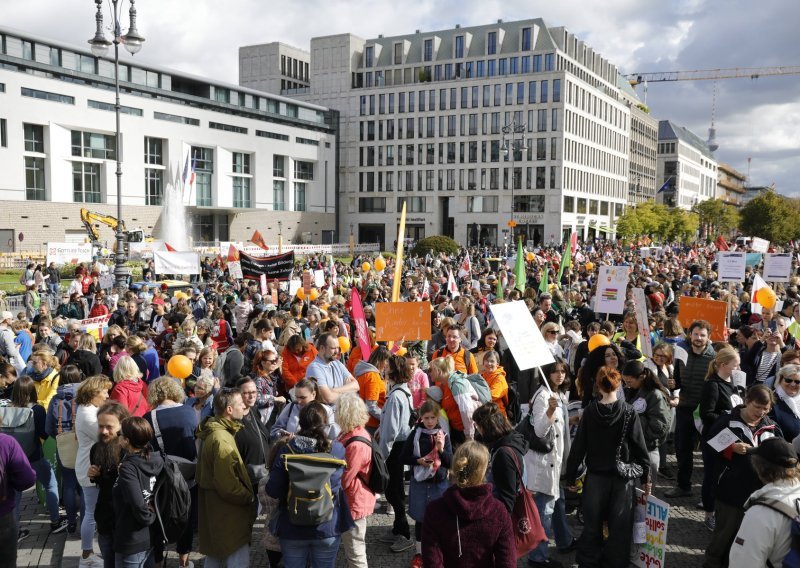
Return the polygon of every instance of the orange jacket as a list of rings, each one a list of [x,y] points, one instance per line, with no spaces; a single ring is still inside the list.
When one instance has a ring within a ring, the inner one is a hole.
[[[503,367],[499,366],[496,370],[492,372],[484,371],[481,375],[486,381],[491,393],[492,400],[498,407],[501,412],[506,415],[506,411],[505,404],[507,400],[508,392],[508,385],[506,377],[506,373]]]
[[[347,360],[346,367],[351,374],[355,377],[355,367],[359,361],[364,360],[360,346],[356,340],[355,345],[350,352]],[[371,345],[371,349],[374,350],[378,343]]]
[[[454,358],[455,370],[460,371],[466,374],[476,374],[479,372],[476,360],[473,354],[461,346],[457,352],[453,353],[447,350],[446,346],[434,351],[431,361],[438,358],[450,356]]]
[[[437,382],[436,385],[440,387],[443,393],[443,397],[440,405],[447,415],[451,430],[455,430],[460,432],[464,432],[464,426],[460,410],[457,404],[447,381]]]
[[[385,403],[386,395],[386,386],[380,374],[373,371],[368,371],[356,377],[359,384],[359,395],[362,400],[367,401],[377,401],[378,407],[382,409]],[[365,427],[372,428],[376,428],[380,425],[380,421],[371,415]]]
[[[287,349],[284,349],[282,355],[283,360],[282,367],[282,377],[287,389],[293,388],[295,384],[305,377],[307,367],[316,357],[318,353],[315,347],[310,343],[307,349],[302,356],[298,357]]]

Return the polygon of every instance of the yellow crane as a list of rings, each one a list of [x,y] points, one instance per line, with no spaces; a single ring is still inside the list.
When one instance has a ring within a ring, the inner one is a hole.
[[[766,76],[800,75],[800,66],[775,66],[773,67],[743,67],[699,70],[634,73],[625,75],[631,85],[636,86],[643,83],[695,80],[710,80],[744,78],[756,79]]]
[[[91,211],[81,207],[80,214],[81,220],[86,228],[90,242],[98,248],[101,246],[99,229],[94,224],[98,223],[106,225],[116,232],[118,225],[125,237],[126,251],[127,249],[127,244],[132,242],[136,243],[154,240],[149,235],[145,237],[143,229],[137,228],[127,231],[124,221],[118,221],[115,217]],[[116,249],[116,241],[112,248]]]

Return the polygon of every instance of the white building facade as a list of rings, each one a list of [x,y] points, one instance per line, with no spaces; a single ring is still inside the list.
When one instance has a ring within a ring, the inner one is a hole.
[[[37,250],[48,242],[82,241],[86,234],[78,214],[81,207],[107,215],[116,215],[116,156],[122,150],[122,215],[128,227],[140,226],[148,233],[158,233],[167,185],[183,186],[184,169],[194,167],[194,184],[185,184],[183,196],[195,244],[226,240],[247,240],[257,228],[268,242],[277,242],[279,230],[286,242],[333,242],[336,237],[336,113],[324,107],[156,67],[134,64],[127,57],[120,60],[122,148],[116,148],[114,104],[114,61],[93,56],[90,51],[0,27],[0,195],[0,250]],[[102,237],[110,242],[114,236],[109,228],[101,227]]]
[[[715,197],[718,175],[718,164],[707,144],[691,131],[668,120],[661,120],[659,124],[658,147],[658,183],[659,189],[656,195],[657,202],[670,206],[689,210],[698,203]]]
[[[538,244],[562,241],[575,229],[581,238],[604,237],[624,209],[628,196],[630,109],[620,94],[617,68],[564,28],[548,28],[541,19],[520,21],[365,40],[350,34],[313,38],[310,45],[310,89],[285,93],[340,111],[340,228],[352,230],[361,241],[380,241],[386,248],[397,239],[397,225],[403,201],[407,207],[407,237],[415,239],[444,233],[462,243],[500,245],[511,242],[510,220],[515,221],[514,235]],[[239,76],[245,86],[259,80],[252,74]],[[517,133],[503,137],[505,127],[517,126]]]

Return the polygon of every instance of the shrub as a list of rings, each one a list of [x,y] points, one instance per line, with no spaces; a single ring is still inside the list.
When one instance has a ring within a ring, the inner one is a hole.
[[[454,240],[445,236],[438,235],[427,237],[420,240],[411,251],[410,255],[422,257],[429,253],[434,254],[438,254],[443,252],[449,255],[457,254],[460,249],[459,244]]]

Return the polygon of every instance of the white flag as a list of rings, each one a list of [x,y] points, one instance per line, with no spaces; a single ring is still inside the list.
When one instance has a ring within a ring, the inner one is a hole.
[[[452,271],[448,270],[449,277],[448,275],[447,291],[453,299],[461,295],[459,291],[452,273]]]

